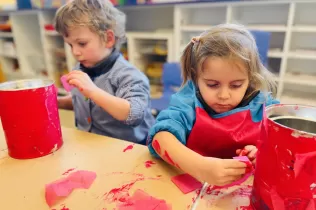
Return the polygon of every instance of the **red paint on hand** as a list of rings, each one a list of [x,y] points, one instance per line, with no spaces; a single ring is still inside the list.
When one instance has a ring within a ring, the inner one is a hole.
[[[125,152],[128,150],[132,150],[133,148],[133,144],[129,145],[122,151]]]
[[[242,149],[239,155],[240,156],[246,156],[248,153],[249,152],[245,149]]]
[[[150,168],[153,164],[157,164],[156,163],[150,160],[149,160],[145,162],[145,166],[146,168]]]
[[[161,148],[159,142],[156,140],[154,140],[152,144],[152,145],[156,152],[160,155],[161,153]]]

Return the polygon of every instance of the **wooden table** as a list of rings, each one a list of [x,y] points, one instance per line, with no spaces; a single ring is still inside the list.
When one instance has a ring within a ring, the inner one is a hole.
[[[53,154],[40,158],[28,160],[18,160],[10,158],[7,153],[4,135],[2,129],[0,129],[0,209],[11,210],[43,210],[47,209],[66,210],[63,205],[71,210],[92,210],[115,209],[116,203],[107,203],[104,199],[104,194],[114,188],[120,187],[124,184],[129,183],[136,178],[136,174],[141,174],[147,178],[159,178],[158,180],[144,179],[146,180],[136,182],[130,190],[131,196],[135,190],[140,189],[157,198],[166,200],[167,203],[171,204],[173,210],[181,210],[189,209],[192,204],[192,199],[197,196],[196,192],[185,195],[171,182],[170,178],[180,173],[163,162],[152,158],[149,153],[146,147],[139,145],[134,145],[134,149],[122,152],[131,143],[68,128],[62,128],[64,144],[61,149]],[[71,168],[76,168],[76,170],[87,170],[96,172],[97,178],[89,189],[77,189],[72,192],[71,195],[54,206],[49,208],[45,201],[45,184],[52,182],[65,176],[61,174]],[[201,199],[200,203],[197,209],[209,209],[210,205],[207,199]],[[144,162],[148,160],[152,160],[157,163],[146,169]],[[220,206],[225,206],[230,203],[228,198]],[[212,204],[213,209],[225,209]]]

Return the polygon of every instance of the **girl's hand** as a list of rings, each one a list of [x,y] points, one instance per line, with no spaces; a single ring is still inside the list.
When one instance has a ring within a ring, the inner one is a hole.
[[[238,149],[236,152],[237,155],[240,156],[247,156],[248,158],[253,164],[254,166],[256,163],[256,155],[258,150],[256,146],[250,145],[247,146],[243,149]]]
[[[87,74],[81,71],[75,70],[73,71],[71,71],[67,76],[67,80],[69,84],[74,86],[85,96],[89,98],[90,98],[91,93],[98,89],[99,88],[95,85]]]
[[[203,157],[198,167],[199,167],[196,178],[201,181],[206,182],[211,185],[222,186],[229,184],[239,179],[245,174],[246,170],[246,164],[238,160],[230,159],[223,159],[207,157]]]

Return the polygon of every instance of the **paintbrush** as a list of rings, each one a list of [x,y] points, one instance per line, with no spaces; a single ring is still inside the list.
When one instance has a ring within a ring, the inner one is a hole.
[[[208,184],[207,182],[204,182],[203,186],[200,192],[194,202],[191,208],[191,210],[195,210],[197,208],[199,200],[200,200],[202,195],[203,195],[207,188]]]
[[[203,186],[200,192],[194,202],[191,208],[191,210],[195,210],[197,208],[198,204],[199,201],[207,188],[208,184],[207,182],[204,182]],[[239,156],[243,156],[249,152],[246,149],[242,149],[239,155]]]

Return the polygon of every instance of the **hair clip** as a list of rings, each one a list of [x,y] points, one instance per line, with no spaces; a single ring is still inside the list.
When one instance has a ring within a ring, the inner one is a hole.
[[[193,37],[191,40],[192,43],[194,44],[199,42],[200,40],[200,36],[196,36],[198,37]]]

